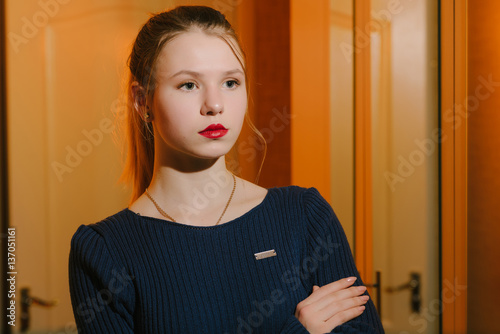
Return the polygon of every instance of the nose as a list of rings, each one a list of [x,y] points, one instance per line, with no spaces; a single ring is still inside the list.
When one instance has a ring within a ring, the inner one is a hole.
[[[204,102],[201,109],[201,114],[204,115],[213,116],[223,112],[224,107],[223,104],[223,98],[220,91],[216,88],[207,88],[204,97]]]

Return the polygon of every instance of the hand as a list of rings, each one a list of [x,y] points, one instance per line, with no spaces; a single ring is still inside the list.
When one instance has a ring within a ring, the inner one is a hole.
[[[296,308],[295,315],[298,319],[309,332],[313,334],[320,333],[329,333],[336,327],[362,314],[365,308],[364,304],[369,300],[368,295],[360,296],[366,291],[366,287],[362,286],[350,287],[356,281],[356,277],[350,277],[333,282],[322,287],[314,286],[311,295],[299,303]]]

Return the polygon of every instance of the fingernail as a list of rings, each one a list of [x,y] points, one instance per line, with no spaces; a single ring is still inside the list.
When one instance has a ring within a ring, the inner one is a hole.
[[[358,287],[358,291],[362,292],[366,290],[366,287],[364,286],[358,286],[357,289]]]
[[[367,295],[363,295],[362,297],[361,295],[361,300],[365,302],[367,302],[369,300],[369,296]]]
[[[361,312],[365,310],[365,306],[360,306],[359,305],[358,310]]]
[[[357,277],[349,277],[348,279],[347,277],[347,282],[353,282],[357,280]]]

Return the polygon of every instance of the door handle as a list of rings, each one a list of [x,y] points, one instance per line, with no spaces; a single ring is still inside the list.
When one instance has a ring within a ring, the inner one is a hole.
[[[385,290],[389,293],[393,293],[409,289],[411,292],[410,300],[410,304],[412,312],[416,313],[420,313],[421,303],[420,287],[421,285],[421,277],[420,273],[414,272],[410,272],[410,278],[409,282],[400,285],[396,287],[390,287]]]
[[[30,289],[26,287],[21,289],[21,315],[20,319],[21,321],[20,332],[27,332],[29,328],[30,324],[30,307],[33,305],[44,307],[53,307],[58,304],[58,300],[51,300],[49,301],[41,299],[37,297],[32,297],[30,294]]]

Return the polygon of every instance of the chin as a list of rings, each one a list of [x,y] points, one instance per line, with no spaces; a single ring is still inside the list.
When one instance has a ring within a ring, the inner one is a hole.
[[[216,159],[227,154],[231,149],[234,145],[234,143],[230,144],[230,143],[215,142],[203,147],[200,147],[195,154],[201,158],[210,159]]]
[[[185,150],[184,153],[185,154],[189,155],[195,158],[211,160],[217,159],[223,156],[229,152],[230,148],[229,149],[225,148],[208,148],[202,149],[204,148],[200,148],[196,150]]]
[[[211,152],[209,153],[205,152],[203,153],[201,152],[195,156],[199,157],[198,158],[210,160],[218,159],[221,157],[225,156],[229,151],[228,149],[227,151],[215,152]]]

